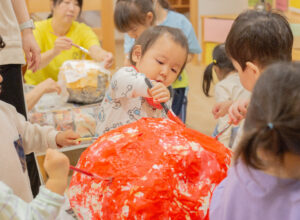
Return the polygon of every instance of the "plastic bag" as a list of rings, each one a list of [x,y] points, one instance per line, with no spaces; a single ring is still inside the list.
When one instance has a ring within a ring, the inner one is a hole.
[[[191,129],[181,126],[167,119],[151,118],[143,118],[136,122],[120,127],[105,134],[83,152],[76,166],[105,178],[112,177],[112,181],[102,181],[74,172],[69,189],[71,206],[82,219],[186,219],[208,219],[208,208],[213,189],[225,177],[231,158],[231,151],[214,139]]]
[[[60,69],[59,76],[59,82],[62,82],[65,86],[69,94],[68,102],[74,102],[84,104],[89,104],[99,102],[104,98],[105,91],[109,84],[110,72],[104,68],[103,64],[99,63],[89,60],[69,60],[64,62]]]

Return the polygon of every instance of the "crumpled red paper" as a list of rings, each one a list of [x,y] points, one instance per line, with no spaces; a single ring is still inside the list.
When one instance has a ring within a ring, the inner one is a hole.
[[[231,158],[231,151],[214,139],[191,129],[181,126],[167,119],[144,118],[136,122],[118,128],[103,135],[87,149],[83,152],[78,162],[77,167],[97,174],[102,177],[113,177],[112,182],[94,179],[79,173],[74,173],[71,182],[69,191],[71,205],[82,219],[167,219],[208,219],[208,208],[213,189],[225,177]]]

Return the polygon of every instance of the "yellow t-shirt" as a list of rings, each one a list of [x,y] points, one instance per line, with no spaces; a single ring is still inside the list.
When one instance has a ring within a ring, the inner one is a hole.
[[[57,82],[58,72],[59,74],[59,69],[63,63],[68,60],[75,59],[81,59],[86,55],[76,47],[73,47],[69,50],[63,51],[50,62],[47,66],[41,69],[34,73],[30,70],[27,70],[25,74],[25,81],[29,84],[36,85],[50,77]],[[100,45],[97,35],[93,31],[92,29],[83,23],[79,23],[74,21],[71,26],[68,32],[65,36],[71,39],[74,43],[83,47],[87,49],[94,45]],[[51,18],[46,20],[40,21],[35,24],[36,28],[34,31],[34,35],[37,42],[40,48],[42,53],[46,52],[54,47],[54,43],[57,37],[53,34],[52,21]]]
[[[188,85],[188,78],[186,70],[184,69],[181,74],[178,78],[172,85],[172,86],[174,89],[181,88],[186,88]]]

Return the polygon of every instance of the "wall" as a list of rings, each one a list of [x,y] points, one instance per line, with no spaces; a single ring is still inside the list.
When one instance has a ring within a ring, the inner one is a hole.
[[[248,5],[248,0],[198,0],[198,24],[199,28],[197,29],[199,30],[198,37],[200,43],[201,41],[201,16],[203,15],[230,14],[238,14],[244,10],[247,9]]]

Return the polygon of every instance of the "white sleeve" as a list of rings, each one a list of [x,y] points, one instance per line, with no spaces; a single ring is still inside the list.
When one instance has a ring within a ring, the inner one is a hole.
[[[31,202],[27,203],[15,195],[13,193],[12,189],[0,181],[0,219],[28,220],[40,220],[55,219],[59,212],[60,208],[64,202],[65,198],[62,196],[52,192],[43,186],[40,187],[40,191],[36,198]]]
[[[227,88],[223,84],[217,83],[215,86],[215,96],[216,102],[221,102],[231,100],[231,95]]]
[[[16,125],[20,135],[21,135],[23,143],[25,154],[28,154],[32,152],[45,152],[47,148],[57,148],[56,141],[56,136],[58,132],[53,127],[49,126],[41,126],[37,124],[33,124],[25,120],[25,119],[22,114],[16,113]]]
[[[110,95],[112,99],[117,99],[127,97],[125,98],[142,97],[149,97],[147,84],[145,82],[145,75],[138,72],[132,67],[124,67],[117,71],[113,76],[108,90]]]

